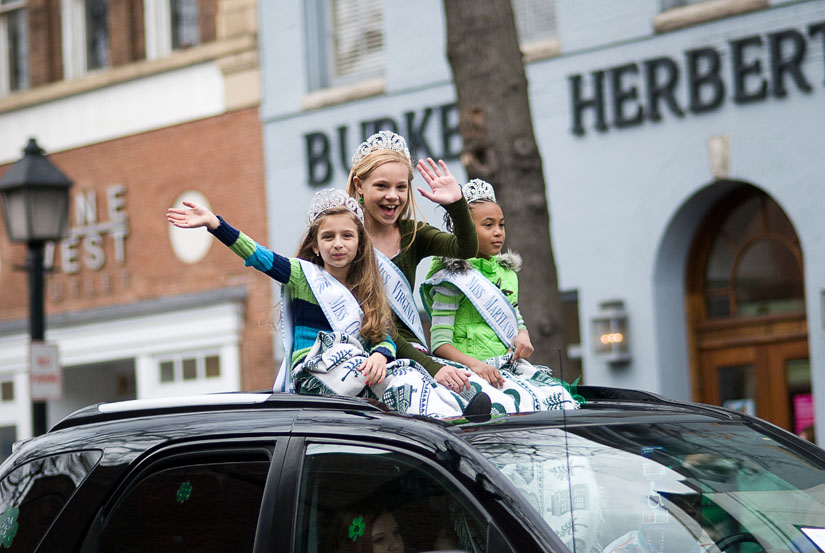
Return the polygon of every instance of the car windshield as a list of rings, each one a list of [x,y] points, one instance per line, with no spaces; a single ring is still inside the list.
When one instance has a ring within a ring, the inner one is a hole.
[[[560,429],[520,429],[478,432],[466,437],[515,485],[574,553],[677,553],[733,551],[739,553],[751,553],[780,551],[817,552],[825,548],[821,537],[825,527],[825,472],[822,460],[742,424],[703,422],[618,424]]]

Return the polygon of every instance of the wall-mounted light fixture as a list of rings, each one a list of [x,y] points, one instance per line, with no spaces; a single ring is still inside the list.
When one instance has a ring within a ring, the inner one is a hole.
[[[612,364],[628,363],[631,358],[629,347],[628,330],[628,317],[622,300],[614,300],[601,303],[599,314],[592,318],[592,340],[595,354]]]

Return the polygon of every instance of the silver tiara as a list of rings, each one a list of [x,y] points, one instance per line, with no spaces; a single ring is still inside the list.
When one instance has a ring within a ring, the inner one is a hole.
[[[308,223],[312,224],[324,211],[341,206],[345,207],[355,214],[362,223],[364,223],[364,217],[363,212],[356,200],[341,190],[332,188],[319,191],[313,196],[308,213]]]
[[[477,178],[471,180],[462,186],[462,192],[468,203],[483,200],[491,200],[492,202],[496,202],[495,192],[491,184],[483,180]]]
[[[387,130],[382,130],[372,135],[365,141],[359,145],[351,160],[353,166],[375,150],[393,150],[404,154],[410,161],[410,154],[405,139],[394,132]]]

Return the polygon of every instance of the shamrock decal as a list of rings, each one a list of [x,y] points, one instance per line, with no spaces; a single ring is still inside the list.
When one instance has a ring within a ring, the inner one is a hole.
[[[360,516],[354,519],[349,527],[349,536],[353,542],[357,540],[357,538],[364,535],[365,529],[364,517]]]
[[[182,483],[177,491],[176,498],[177,502],[182,504],[190,498],[192,493],[192,485],[188,480]]]
[[[18,524],[17,520],[19,513],[19,509],[11,507],[8,507],[0,516],[0,547],[10,548],[18,530]]]

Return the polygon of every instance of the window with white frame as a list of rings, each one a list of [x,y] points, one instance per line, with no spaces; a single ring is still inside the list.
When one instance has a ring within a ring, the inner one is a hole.
[[[28,30],[26,9],[26,0],[0,0],[0,97],[16,91],[25,89],[29,87],[28,57]]]
[[[155,59],[167,56],[175,50],[187,48],[198,45],[201,41],[200,28],[200,15],[199,0],[144,0],[145,11],[146,53],[148,59]]]
[[[0,401],[5,402],[9,402],[14,401],[15,397],[14,388],[14,380],[5,380],[0,383]]]
[[[159,383],[183,383],[220,377],[221,375],[220,356],[216,353],[180,354],[159,360]]]
[[[110,66],[109,8],[108,0],[61,0],[64,77],[68,79],[81,76],[89,72],[105,68]]]
[[[310,0],[306,2],[307,42],[310,63],[309,88],[313,90],[352,83],[365,79],[383,75],[385,66],[385,55],[383,5],[383,0]]]
[[[554,0],[512,0],[512,6],[520,42],[522,44],[551,38],[556,36],[556,12]]]

